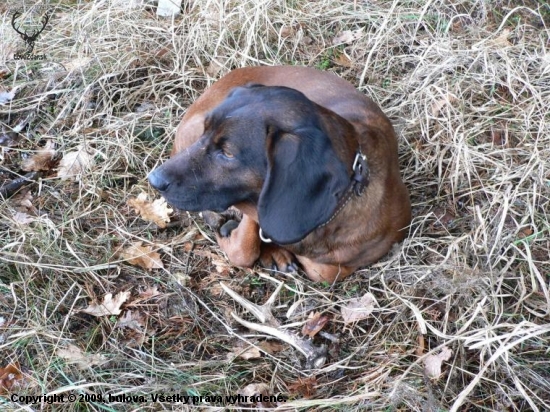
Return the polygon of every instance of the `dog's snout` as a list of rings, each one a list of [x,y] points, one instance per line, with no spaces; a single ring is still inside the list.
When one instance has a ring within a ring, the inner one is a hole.
[[[148,176],[149,183],[157,190],[161,192],[165,191],[168,187],[169,187],[170,183],[169,181],[161,170],[157,168],[157,169],[153,170]]]

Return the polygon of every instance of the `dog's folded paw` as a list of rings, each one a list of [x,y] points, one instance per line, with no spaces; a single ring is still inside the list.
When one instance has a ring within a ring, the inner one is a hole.
[[[261,266],[267,269],[274,270],[287,273],[296,272],[298,268],[298,265],[293,254],[280,246],[269,244],[262,244],[259,262]]]
[[[239,223],[238,221],[234,220],[231,219],[226,222],[220,227],[219,232],[220,236],[225,237],[223,238],[228,237],[230,236],[232,231],[238,227]]]
[[[229,236],[233,230],[237,227],[242,218],[242,213],[234,208],[231,208],[221,213],[209,211],[203,211],[201,214],[206,224],[214,231],[218,233],[223,237]]]

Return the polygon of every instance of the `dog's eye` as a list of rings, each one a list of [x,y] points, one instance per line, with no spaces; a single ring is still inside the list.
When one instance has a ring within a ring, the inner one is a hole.
[[[226,147],[222,147],[218,153],[219,153],[219,155],[227,159],[232,159],[234,158],[234,154]]]

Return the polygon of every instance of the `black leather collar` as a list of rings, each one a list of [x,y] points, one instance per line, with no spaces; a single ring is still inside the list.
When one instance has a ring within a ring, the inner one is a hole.
[[[369,183],[369,172],[366,155],[361,153],[360,148],[356,154],[352,168],[353,175],[352,175],[350,184],[342,196],[332,216],[325,222],[317,227],[318,228],[326,226],[329,223],[340,213],[349,202],[354,195],[361,196],[365,188]]]

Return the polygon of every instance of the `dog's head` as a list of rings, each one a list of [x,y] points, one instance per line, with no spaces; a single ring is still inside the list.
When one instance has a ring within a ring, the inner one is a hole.
[[[298,242],[318,226],[324,223],[334,212],[339,199],[350,183],[349,167],[337,155],[327,131],[325,116],[329,111],[318,106],[297,90],[276,86],[249,85],[235,88],[220,105],[206,115],[203,134],[197,142],[175,155],[149,175],[150,184],[161,192],[170,204],[182,210],[195,211],[211,210],[220,212],[235,204],[249,201],[257,205],[259,222],[264,234],[280,245]]]

